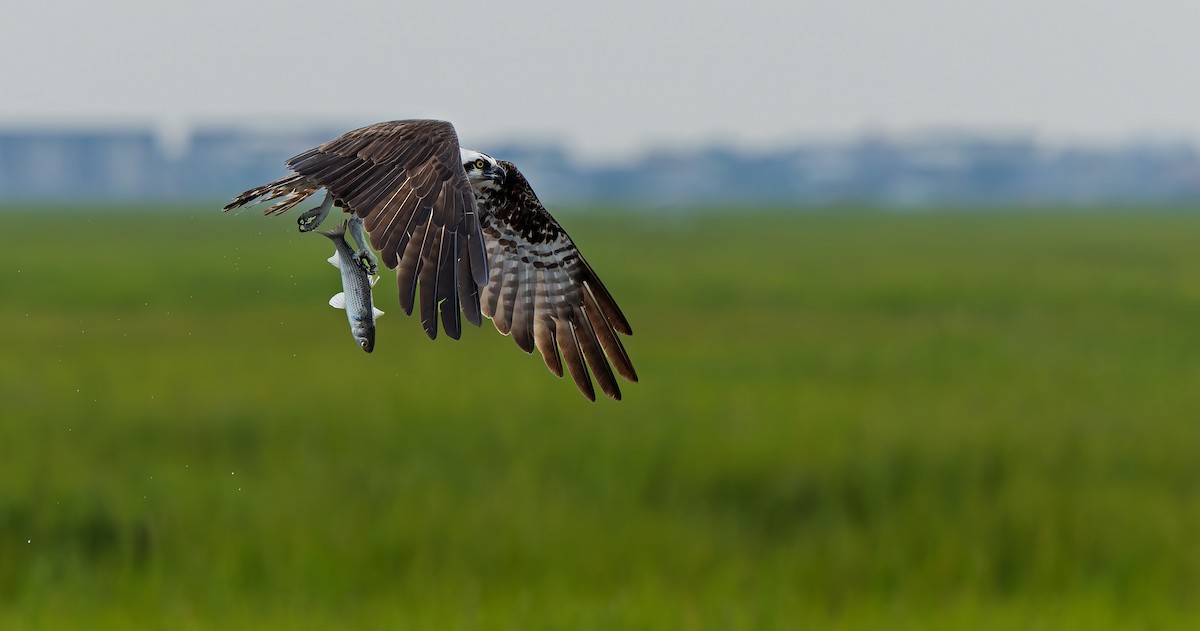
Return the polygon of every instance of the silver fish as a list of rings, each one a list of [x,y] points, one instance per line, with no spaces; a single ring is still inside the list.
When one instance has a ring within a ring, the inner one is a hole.
[[[339,226],[332,230],[319,233],[333,240],[335,247],[335,254],[327,260],[341,271],[343,290],[330,299],[329,304],[336,308],[345,309],[352,335],[358,344],[368,353],[372,352],[375,338],[375,319],[384,314],[382,310],[374,309],[371,290],[378,277],[370,278],[365,268],[366,262],[360,262],[345,239],[348,222],[342,222]]]

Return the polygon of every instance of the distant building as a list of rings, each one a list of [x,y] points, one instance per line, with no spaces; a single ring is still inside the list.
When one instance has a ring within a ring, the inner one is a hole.
[[[73,131],[49,129],[0,129],[0,190],[6,198],[102,199],[131,198],[147,194],[154,194],[159,180],[169,169],[162,159],[155,134],[147,130],[91,130]]]
[[[288,158],[336,137],[342,131],[302,130],[277,130],[273,131],[233,128],[198,128],[190,137],[185,153],[176,161],[169,191],[172,197],[209,199],[216,197],[228,197],[254,186],[277,179],[287,172],[284,163]]]
[[[958,204],[1016,205],[1128,203],[1188,203],[1200,201],[1200,154],[1192,144],[1181,142],[1138,142],[1106,147],[1050,147],[1027,135],[935,132],[893,136],[874,134],[841,142],[809,143],[769,152],[744,152],[718,146],[680,150],[656,150],[627,163],[583,168],[558,144],[500,143],[488,148],[491,155],[517,163],[547,204],[626,203],[649,205],[807,204],[862,203],[901,207]],[[124,201],[129,200],[220,200],[283,175],[285,159],[337,136],[343,129],[266,129],[203,126],[193,131],[181,152],[165,153],[156,134],[148,129],[0,129],[0,194],[6,200]]]

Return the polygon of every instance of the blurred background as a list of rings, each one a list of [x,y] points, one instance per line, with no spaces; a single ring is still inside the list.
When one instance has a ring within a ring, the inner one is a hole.
[[[1194,628],[1200,612],[1200,275],[1200,83],[1190,80],[1200,5],[1163,0],[806,3],[613,2],[581,6],[534,0],[503,3],[115,2],[12,5],[0,22],[4,96],[0,101],[0,213],[9,234],[0,262],[0,628],[922,628]],[[375,299],[383,311],[375,353],[362,354],[325,300],[341,286],[323,239],[297,233],[293,219],[219,212],[236,193],[284,175],[283,160],[357,126],[399,118],[441,118],[454,122],[463,145],[518,164],[615,296],[637,332],[626,344],[642,382],[623,385],[624,400],[589,402],[487,324],[458,340],[427,340],[416,320],[402,315],[386,272]]]
[[[1200,85],[1186,80],[1195,54],[1189,32],[1196,9],[1164,0],[1133,11],[1123,2],[1069,0],[958,4],[945,0],[922,0],[898,6],[876,1],[781,6],[751,2],[735,10],[719,4],[626,2],[568,9],[548,2],[461,3],[452,8],[413,3],[350,2],[333,11],[321,3],[186,2],[160,9],[120,0],[100,6],[82,3],[13,7],[4,28],[0,53],[24,61],[9,68],[0,113],[0,191],[9,199],[213,201],[279,176],[282,160],[356,126],[400,118],[443,118],[454,122],[465,145],[508,157],[530,173],[541,195],[562,204],[605,202],[651,206],[866,203],[876,205],[1165,203],[1193,201],[1200,195],[1199,121]]]

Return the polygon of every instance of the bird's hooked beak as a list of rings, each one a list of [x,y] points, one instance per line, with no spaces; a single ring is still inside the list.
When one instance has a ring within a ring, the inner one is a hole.
[[[503,184],[507,174],[505,170],[498,165],[490,165],[482,172],[481,177],[486,180],[494,181],[498,185]]]

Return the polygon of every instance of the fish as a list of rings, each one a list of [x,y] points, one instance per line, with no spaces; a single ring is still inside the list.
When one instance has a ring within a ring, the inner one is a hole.
[[[343,290],[330,298],[329,303],[333,307],[345,310],[353,338],[366,353],[372,352],[375,340],[375,319],[385,314],[373,306],[372,288],[379,277],[371,278],[365,268],[366,262],[360,262],[345,239],[348,221],[344,221],[337,227],[332,230],[319,232],[334,242],[336,252],[327,260],[341,271]]]

